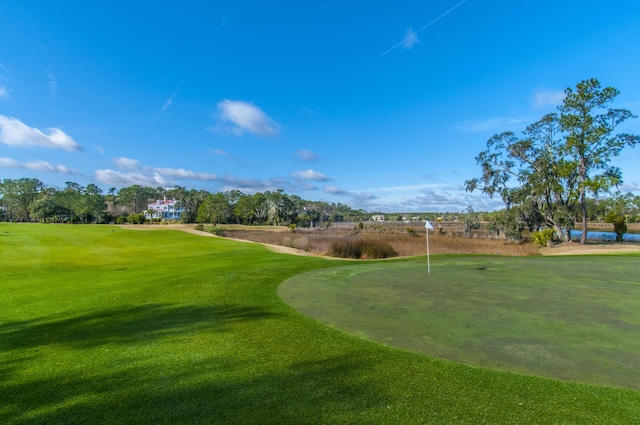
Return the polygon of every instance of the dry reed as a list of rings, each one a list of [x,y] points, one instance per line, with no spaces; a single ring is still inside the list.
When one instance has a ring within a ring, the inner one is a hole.
[[[362,240],[380,243],[389,244],[401,257],[427,254],[425,227],[415,226],[411,227],[403,226],[366,227],[359,231],[355,226],[347,227],[331,227],[326,229],[318,229],[314,230],[302,229],[278,232],[271,229],[255,229],[250,227],[227,229],[223,232],[223,236],[231,238],[246,240],[262,243],[292,247],[316,254],[323,255],[328,254],[333,243],[344,240]],[[469,237],[465,237],[462,231],[447,228],[447,232],[440,233],[436,231],[429,234],[429,249],[431,254],[481,254],[523,256],[538,254],[538,248],[532,242],[516,243],[509,243],[503,239],[490,238],[478,232],[472,233]],[[408,228],[414,229],[409,232]]]

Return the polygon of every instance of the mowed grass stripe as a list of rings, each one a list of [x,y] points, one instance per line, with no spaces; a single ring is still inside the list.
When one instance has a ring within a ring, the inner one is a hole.
[[[640,394],[634,391],[573,384],[470,367],[394,349],[342,333],[302,315],[284,303],[277,295],[278,284],[295,275],[322,268],[341,270],[345,262],[272,253],[261,246],[175,232],[138,232],[103,226],[61,226],[0,224],[0,413],[0,423],[17,424],[86,423],[130,424],[135,423],[488,423],[633,423],[640,420]]]

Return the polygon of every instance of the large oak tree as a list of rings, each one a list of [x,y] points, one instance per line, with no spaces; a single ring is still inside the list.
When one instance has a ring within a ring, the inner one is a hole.
[[[596,194],[607,191],[622,182],[621,170],[611,164],[612,158],[619,155],[624,147],[633,147],[640,142],[640,136],[625,133],[615,134],[616,128],[628,119],[635,118],[627,109],[613,109],[608,106],[620,92],[610,87],[602,89],[597,79],[581,81],[574,89],[568,87],[565,91],[566,96],[559,110],[560,114],[547,114],[542,119],[526,128],[521,138],[510,132],[494,135],[487,143],[487,149],[476,156],[476,162],[483,168],[481,177],[465,181],[467,191],[479,189],[491,197],[498,193],[505,203],[508,212],[513,204],[534,205],[545,220],[547,226],[556,230],[558,234],[568,238],[569,231],[580,215],[582,224],[582,234],[581,243],[585,244],[588,217],[586,197],[588,193]]]

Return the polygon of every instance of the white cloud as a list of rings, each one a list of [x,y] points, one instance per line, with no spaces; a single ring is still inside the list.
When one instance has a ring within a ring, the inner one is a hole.
[[[417,36],[410,27],[406,33],[402,43],[403,48],[407,49],[411,49],[417,44],[421,44],[421,42]]]
[[[334,186],[325,186],[323,189],[324,192],[328,194],[340,195],[342,196],[352,194],[348,191]]]
[[[350,194],[352,197],[348,204],[355,209],[362,209],[366,211],[383,211],[384,209],[379,207],[381,203],[379,197],[371,193],[363,192],[353,194],[355,193]]]
[[[293,187],[289,183],[279,179],[270,179],[265,181],[256,179],[244,179],[228,175],[218,178],[219,183],[222,184],[222,191],[234,190],[234,189],[242,191],[244,193],[253,193],[261,191],[274,191],[278,189],[282,189],[286,192],[291,192]]]
[[[491,132],[514,131],[514,127],[518,127],[524,124],[524,120],[515,118],[492,118],[494,119],[480,120],[469,120],[453,125],[452,128],[456,130],[475,133]]]
[[[473,204],[475,211],[491,211],[505,207],[499,198],[492,199],[480,193],[467,193],[462,185],[453,186],[441,184],[420,184],[413,185],[370,188],[364,190],[360,190],[348,192],[331,187],[325,188],[325,192],[333,194],[352,197],[348,204],[353,208],[359,208],[369,211],[380,211],[385,213],[396,212],[456,212],[463,211],[468,206]]]
[[[381,191],[390,192],[402,192],[413,191],[423,189],[442,186],[439,184],[420,184],[422,185],[417,185],[395,186],[387,187],[369,188],[364,191],[354,191],[354,193],[361,192],[383,192]]]
[[[418,196],[405,202],[404,205],[411,206],[418,206],[425,209],[427,211],[437,207],[439,211],[456,211],[464,207],[462,206],[466,201],[459,198],[460,193],[455,194],[448,191],[436,191],[429,189],[423,191],[423,195]]]
[[[0,84],[0,99],[6,99],[4,100],[10,99],[11,95],[10,97],[9,89],[8,89],[2,84]],[[1,62],[0,65],[0,70],[6,70],[6,69]],[[5,80],[7,79],[2,75],[0,75],[0,79]]]
[[[273,191],[281,189],[288,193],[294,193],[301,190],[319,190],[310,182],[331,180],[320,173],[310,170],[294,173],[297,177],[293,179],[270,178],[265,180],[244,178],[228,175],[221,176],[213,173],[197,172],[183,168],[155,167],[142,164],[135,159],[120,157],[112,160],[119,170],[106,169],[96,170],[94,176],[95,180],[102,184],[120,187],[130,186],[135,184],[154,187],[158,186],[169,187],[177,185],[182,181],[196,181],[213,183],[220,191],[239,190],[248,194],[267,191]],[[349,193],[327,187],[325,193],[350,195]]]
[[[176,169],[174,168],[153,168],[154,172],[168,179],[188,180],[209,181],[215,181],[219,178],[214,174],[199,172],[195,172],[181,168]]]
[[[215,150],[211,151],[214,155],[219,156],[231,157],[231,155],[227,152],[223,150],[219,149],[213,149]]]
[[[401,45],[404,45],[407,39],[414,37],[417,39],[416,35],[420,32],[424,30],[432,25],[444,17],[467,1],[468,0],[462,0],[454,6],[449,9],[414,32],[411,30],[408,31],[408,36],[400,42],[395,45],[391,48],[382,53],[379,57],[382,57],[396,48]]]
[[[279,127],[275,121],[268,116],[258,107],[252,103],[248,103],[240,101],[236,101],[225,99],[217,104],[219,117],[223,122],[231,124],[234,131],[240,135],[244,132],[248,132],[260,135],[275,135],[279,133]]]
[[[331,180],[330,178],[318,172],[311,169],[295,172],[291,175],[296,179],[301,180],[320,181],[322,182]]]
[[[555,107],[561,104],[566,96],[564,91],[556,91],[546,90],[540,89],[535,92],[532,99],[532,105],[536,108],[541,108],[550,106]]]
[[[121,157],[113,159],[113,163],[121,170],[136,170],[140,167],[140,163],[137,160],[124,157]]]
[[[47,76],[50,95],[52,99],[54,99],[59,91],[58,84],[56,79],[50,71],[45,71],[45,75]]]
[[[214,174],[198,172],[195,172],[181,168],[173,168],[151,167],[142,165],[138,160],[122,157],[113,159],[113,162],[120,171],[108,169],[96,170],[95,177],[99,182],[116,186],[126,186],[136,184],[146,186],[159,186],[166,187],[174,185],[180,180],[211,181],[219,181],[218,177]]]
[[[372,206],[375,209],[386,212],[459,212],[464,210],[471,204],[476,211],[491,211],[504,208],[503,202],[498,198],[490,198],[480,193],[470,193],[465,191],[463,187],[443,187],[437,188],[425,188],[420,194],[416,195],[409,193],[399,195],[395,194],[381,195]]]
[[[319,160],[320,157],[315,153],[311,151],[305,149],[301,149],[297,151],[296,155],[299,160],[307,162],[313,162]]]
[[[315,185],[311,183],[305,182],[298,182],[297,187],[296,185],[297,190],[308,191],[315,191],[320,189]]]
[[[84,149],[68,135],[61,130],[56,128],[47,128],[47,134],[35,128],[29,127],[16,118],[0,115],[0,142],[13,147],[18,147],[37,146],[52,149],[63,149],[69,151],[81,151]]]
[[[93,147],[102,155],[104,154],[104,149],[100,146],[97,145]]]
[[[13,159],[4,157],[5,158],[0,157],[0,167],[11,168],[16,168],[37,171],[51,172],[74,175],[80,174],[78,172],[63,165],[53,165],[47,162],[39,160],[32,161],[26,162],[20,162]]]
[[[156,174],[149,174],[142,172],[120,172],[108,169],[101,170],[96,170],[94,174],[97,182],[112,186],[121,187],[131,186],[137,184],[143,186],[149,186],[153,187],[162,186],[169,186],[169,183],[160,176]]]

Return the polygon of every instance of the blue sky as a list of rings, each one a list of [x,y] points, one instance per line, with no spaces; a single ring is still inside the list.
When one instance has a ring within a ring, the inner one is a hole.
[[[66,181],[118,188],[135,184],[168,187],[178,185],[215,192],[238,189],[246,193],[279,189],[312,200],[338,202],[370,211],[460,211],[471,205],[476,211],[502,208],[500,200],[464,192],[464,181],[480,174],[474,159],[494,133],[510,130],[518,132],[558,106],[564,89],[590,77],[622,91],[614,104],[640,114],[640,1],[543,1],[530,2],[473,0],[403,1],[184,1],[110,2],[5,0],[0,3],[0,178],[34,177],[61,189]],[[626,150],[614,163],[622,168],[625,184],[621,190],[640,194],[640,149]],[[640,134],[640,118],[619,129]]]

